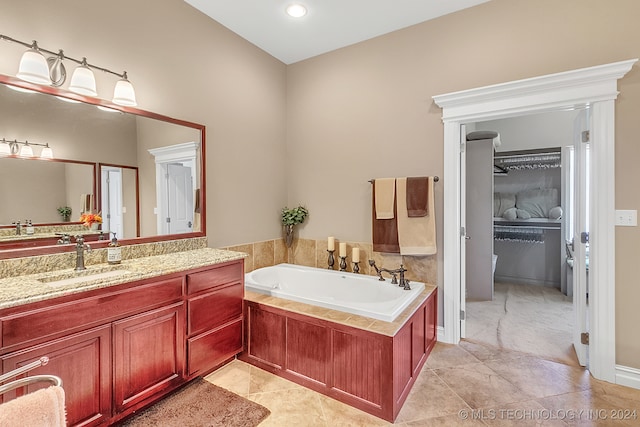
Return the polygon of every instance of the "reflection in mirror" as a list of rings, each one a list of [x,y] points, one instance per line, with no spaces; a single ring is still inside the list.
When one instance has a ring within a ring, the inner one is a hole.
[[[131,187],[123,182],[123,206],[127,213],[122,219],[122,238],[144,241],[165,240],[171,237],[192,237],[204,235],[205,226],[204,221],[204,126],[133,108],[118,106],[97,98],[85,97],[60,89],[28,83],[0,74],[0,138],[49,144],[56,158],[75,159],[71,161],[27,161],[11,157],[5,160],[33,166],[29,181],[39,190],[27,189],[18,179],[3,179],[0,185],[0,198],[3,202],[0,216],[1,226],[19,220],[32,219],[34,224],[63,223],[54,208],[52,217],[43,215],[50,210],[33,201],[24,200],[25,193],[48,194],[71,192],[66,181],[49,177],[42,165],[71,162],[93,164],[94,171],[90,178],[75,177],[70,179],[73,186],[98,181],[92,189],[82,189],[81,194],[95,194],[95,212],[101,211],[100,175],[96,175],[95,164],[112,165],[121,169],[123,181],[132,179],[135,170],[138,174],[137,203],[133,202],[133,194],[125,191]],[[193,219],[191,231],[169,229],[165,237],[157,225],[166,219],[159,208],[156,179],[156,159],[150,150],[192,142],[197,147],[193,169],[194,177],[191,192],[198,195],[191,205]],[[35,90],[32,94],[9,90],[10,85]],[[73,207],[71,221],[77,221],[81,212]],[[79,204],[79,194],[75,199],[69,195],[72,204]],[[109,111],[100,110],[95,106],[109,107]],[[197,218],[196,208],[201,211],[202,218]],[[0,240],[0,251],[7,248]],[[11,254],[0,254],[0,258],[11,257]],[[77,102],[65,102],[60,98],[64,98]],[[76,173],[68,168],[69,176]]]
[[[127,239],[139,237],[139,207],[138,184],[138,168],[136,167],[99,163],[100,183],[100,203],[103,222],[102,229],[114,233],[118,239]]]

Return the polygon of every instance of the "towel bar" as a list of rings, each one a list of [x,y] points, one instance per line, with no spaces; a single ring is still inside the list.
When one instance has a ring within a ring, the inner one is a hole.
[[[62,379],[54,375],[36,375],[15,380],[0,386],[0,394],[2,394],[20,387],[39,382],[49,382],[57,386],[62,386]],[[34,368],[47,365],[49,361],[48,357],[44,356],[33,362],[13,370],[2,375],[0,375],[0,384],[10,379],[25,373]]]
[[[433,179],[434,182],[438,182],[439,181],[439,177],[438,176],[434,176]],[[370,179],[368,182],[372,184],[375,182],[375,179]]]

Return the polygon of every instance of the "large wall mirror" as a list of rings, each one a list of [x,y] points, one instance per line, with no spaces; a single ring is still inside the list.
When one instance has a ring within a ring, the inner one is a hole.
[[[14,222],[31,220],[36,230],[56,233],[56,226],[62,231],[71,224],[79,225],[80,215],[89,208],[106,216],[102,225],[105,231],[115,231],[125,244],[201,236],[205,235],[205,203],[204,126],[134,108],[118,106],[100,99],[77,95],[65,90],[31,84],[9,76],[0,75],[0,142],[16,140],[48,145],[53,151],[54,160],[39,159],[41,146],[33,145],[34,159],[21,158],[14,145],[14,154],[0,156],[0,239],[0,259],[32,254],[18,249],[38,246],[34,254],[62,252],[72,248],[61,248],[55,239],[35,239],[24,232],[18,235]],[[172,195],[180,195],[170,200],[165,199],[166,189],[159,191],[159,184],[165,185],[158,174],[169,165],[188,175],[183,181],[189,184],[170,189]],[[61,206],[73,208],[69,223],[63,220],[56,209]],[[167,158],[156,153],[181,152],[189,146],[188,157]],[[181,221],[187,218],[181,227],[167,227],[167,223]],[[180,218],[175,218],[176,203],[180,203]]]

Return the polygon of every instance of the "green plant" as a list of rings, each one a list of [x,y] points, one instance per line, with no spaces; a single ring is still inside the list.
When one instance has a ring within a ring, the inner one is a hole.
[[[64,217],[68,217],[70,216],[72,212],[72,208],[68,206],[60,206],[62,207],[58,207],[57,210],[60,215]]]
[[[281,221],[283,226],[290,225],[294,225],[302,223],[308,215],[309,211],[304,207],[300,205],[298,207],[290,209],[286,207],[282,208]]]

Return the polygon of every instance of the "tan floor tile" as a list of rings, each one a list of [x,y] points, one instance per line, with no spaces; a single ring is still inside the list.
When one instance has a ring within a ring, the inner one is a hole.
[[[336,400],[322,395],[320,395],[320,400],[327,426],[350,426],[357,427],[392,426],[392,424],[384,420],[352,407]]]
[[[295,383],[272,374],[261,369],[253,366],[252,365],[250,373],[249,394],[277,391],[284,391],[294,389],[303,389],[305,388]]]
[[[437,342],[426,362],[426,366],[433,369],[450,367],[462,365],[470,363],[477,363],[479,360],[461,346],[441,343]]]
[[[621,407],[600,396],[597,391],[591,389],[574,393],[569,393],[537,400],[543,407],[550,410],[552,414],[566,414],[565,420],[569,425],[590,426],[615,426],[619,427],[628,426],[638,426],[640,423],[639,419],[616,420],[611,417],[618,414],[618,409],[630,409],[627,405],[632,403],[617,401],[626,407]],[[636,418],[640,418],[640,413],[638,413]]]
[[[534,400],[509,404],[491,408],[484,408],[479,412],[483,417],[484,423],[490,426],[515,426],[532,427],[536,426],[555,427],[566,427],[567,423],[560,419],[552,419],[551,414],[542,405]]]
[[[461,409],[467,410],[469,407],[455,392],[430,369],[423,369],[408,396],[395,422],[406,422],[429,418],[434,418],[454,414],[458,414]]]
[[[272,413],[259,425],[263,427],[304,426],[314,427],[315,426],[325,427],[327,426],[320,401],[320,395],[308,389],[300,387],[296,389],[284,390],[250,394],[247,398],[269,409]]]
[[[522,390],[524,390],[538,398],[571,392],[581,391],[589,387],[590,375],[587,370],[566,365],[534,357],[523,357],[514,359],[506,363],[502,360],[486,362],[485,365]]]
[[[451,415],[440,417],[418,420],[404,423],[404,425],[408,427],[465,427],[486,426],[481,420],[467,419],[457,414],[455,415]]]
[[[465,339],[460,342],[460,347],[461,347],[481,361],[501,360],[522,357],[526,355],[523,353],[490,345],[485,343],[467,339]]]
[[[534,399],[534,395],[520,389],[488,367],[481,363],[475,363],[455,367],[438,369],[434,370],[437,375],[448,384],[451,389],[456,393],[472,408],[479,408]]]
[[[249,394],[250,375],[251,365],[245,363],[234,359],[233,361],[205,377],[205,380],[239,395],[245,397]]]

